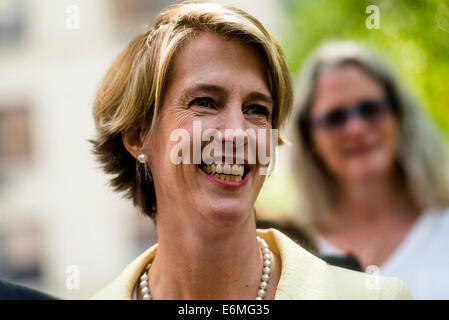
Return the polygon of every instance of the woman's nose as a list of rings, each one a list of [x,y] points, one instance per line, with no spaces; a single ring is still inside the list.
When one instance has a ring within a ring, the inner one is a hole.
[[[355,134],[359,134],[363,132],[367,129],[367,125],[366,121],[359,116],[354,116],[356,117],[349,117],[346,124],[344,128],[344,133],[353,135]]]
[[[232,130],[238,130],[240,129],[244,131],[245,129],[245,118],[241,107],[237,106],[231,106],[226,108],[225,108],[221,114],[220,115],[220,129],[223,130],[229,129]]]
[[[223,139],[227,141],[233,141],[234,145],[238,141],[245,141],[246,124],[244,115],[242,109],[240,105],[233,105],[235,106],[230,106],[224,109],[220,115],[220,127],[219,129],[223,135]]]

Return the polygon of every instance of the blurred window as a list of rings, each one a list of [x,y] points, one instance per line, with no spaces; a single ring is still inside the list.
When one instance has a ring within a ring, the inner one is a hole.
[[[25,14],[26,6],[23,0],[0,0],[0,46],[7,46],[21,43],[24,39],[26,23],[26,19]]]
[[[19,160],[28,160],[31,156],[30,121],[30,112],[28,107],[20,107],[8,108],[6,109],[0,108],[0,161],[10,163]]]
[[[42,264],[43,260],[42,255],[43,234],[38,225],[30,221],[19,223],[8,224],[6,229],[4,224],[0,229],[0,277],[14,282],[36,284],[41,283],[43,271]]]

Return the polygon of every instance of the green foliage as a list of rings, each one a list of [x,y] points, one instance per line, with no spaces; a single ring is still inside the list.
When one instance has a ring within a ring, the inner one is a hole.
[[[319,44],[328,40],[354,40],[370,47],[384,55],[395,66],[399,75],[414,95],[422,104],[427,112],[431,116],[447,138],[449,138],[449,1],[425,0],[390,1],[340,0],[284,0],[285,12],[289,25],[280,41],[289,62],[289,67],[293,74],[297,74],[306,56]],[[365,13],[368,5],[375,5],[379,7],[380,29],[368,29],[365,22],[372,13]]]

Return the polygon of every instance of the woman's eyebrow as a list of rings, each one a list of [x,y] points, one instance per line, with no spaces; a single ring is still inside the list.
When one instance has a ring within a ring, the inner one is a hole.
[[[196,84],[183,90],[182,91],[182,95],[183,97],[187,97],[192,96],[199,91],[202,92],[208,92],[222,95],[226,94],[226,90],[224,88],[217,85],[208,84],[204,84],[200,83],[201,84]]]
[[[187,88],[182,91],[182,97],[188,97],[192,96],[199,91],[204,92],[209,92],[222,95],[226,95],[226,89],[222,87],[217,85],[200,83],[192,86],[192,87]],[[273,103],[273,100],[271,96],[258,91],[251,91],[246,97],[246,99],[257,100],[263,101],[267,103]]]
[[[247,97],[248,100],[256,100],[265,102],[271,104],[273,103],[273,101],[272,97],[263,93],[257,91],[253,91],[249,93]]]

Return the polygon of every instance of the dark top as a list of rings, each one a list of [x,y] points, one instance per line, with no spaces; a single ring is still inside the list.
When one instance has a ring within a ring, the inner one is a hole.
[[[0,279],[0,300],[55,300],[56,298],[46,294],[33,289],[11,283]]]

